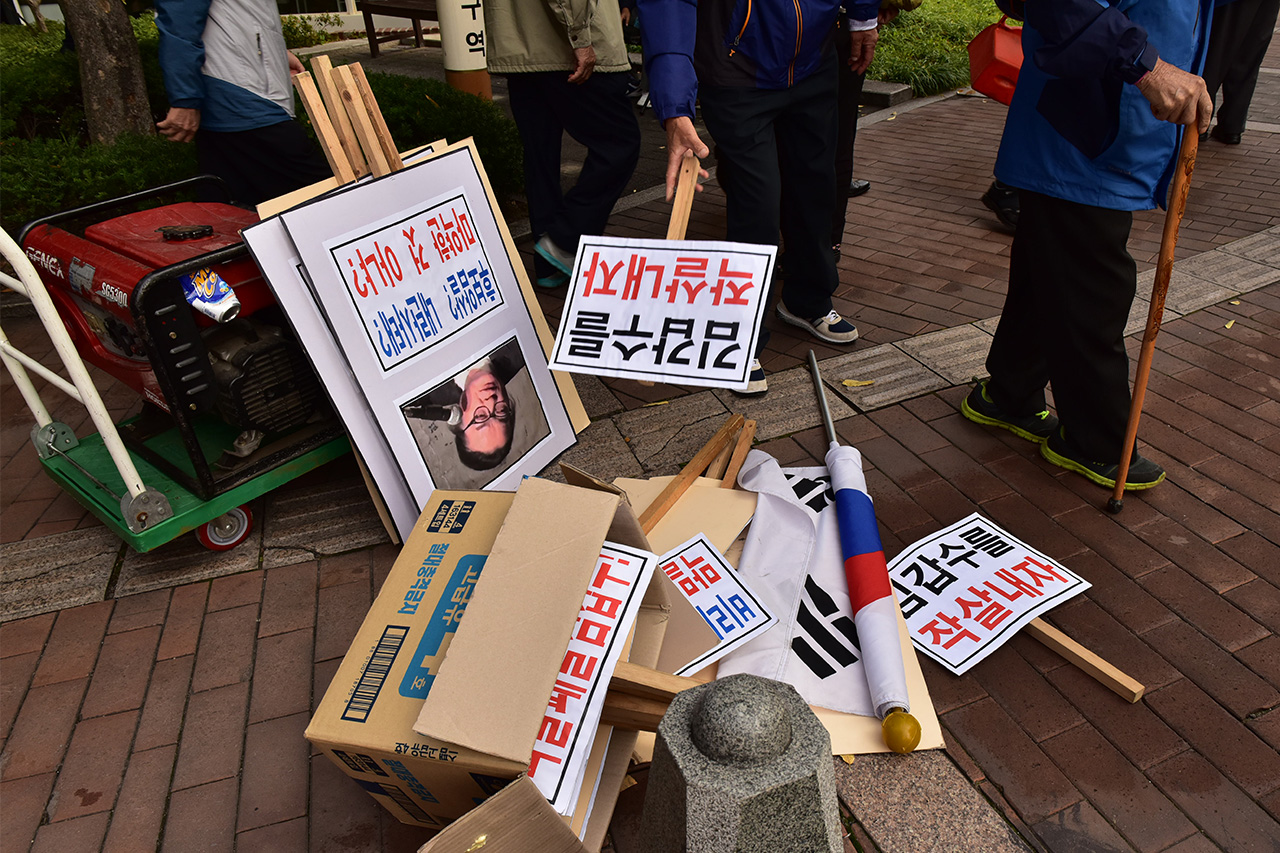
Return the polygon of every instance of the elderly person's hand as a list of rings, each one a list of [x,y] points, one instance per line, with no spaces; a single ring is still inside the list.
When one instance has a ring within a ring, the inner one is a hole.
[[[668,141],[668,162],[666,174],[666,198],[669,202],[673,198],[676,185],[685,154],[690,151],[700,160],[705,159],[710,153],[709,148],[699,137],[689,116],[676,116],[665,120],[664,125]],[[709,177],[709,173],[704,169],[699,168],[699,175],[703,178]],[[701,185],[695,184],[696,191],[702,191]]]
[[[1202,78],[1181,69],[1161,59],[1157,61],[1155,68],[1142,77],[1136,85],[1149,102],[1154,116],[1158,119],[1184,125],[1196,125],[1200,134],[1208,129],[1213,109],[1212,101]]]
[[[163,120],[157,123],[157,130],[164,136],[173,142],[190,142],[194,140],[196,132],[200,125],[200,110],[192,108],[171,107]]]

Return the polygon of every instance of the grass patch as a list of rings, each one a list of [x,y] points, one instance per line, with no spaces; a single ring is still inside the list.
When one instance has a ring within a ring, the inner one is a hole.
[[[999,19],[1001,13],[992,0],[927,0],[919,9],[899,15],[897,19],[882,28],[874,59],[867,76],[877,80],[907,83],[918,97],[969,85],[969,68],[967,45],[983,28]]]

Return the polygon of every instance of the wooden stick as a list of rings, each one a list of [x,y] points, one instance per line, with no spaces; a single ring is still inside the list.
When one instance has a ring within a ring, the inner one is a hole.
[[[640,516],[639,521],[643,530],[646,534],[650,533],[664,514],[673,506],[721,450],[741,428],[744,420],[742,414],[733,414],[713,437],[665,488]]]
[[[757,427],[757,421],[749,419],[745,421],[743,429],[739,434],[731,459],[722,477],[721,488],[731,489],[735,487],[737,477],[752,446]]]
[[[706,469],[705,476],[712,479],[721,479],[724,475],[736,445],[733,441],[727,443],[717,456],[711,462]]]
[[[682,162],[675,193],[671,218],[666,236],[667,240],[684,240],[687,228],[700,164],[692,152],[687,152]]]
[[[668,703],[677,693],[701,683],[692,678],[665,673],[657,670],[620,660],[616,667],[609,686],[609,691]]]
[[[326,55],[317,55],[312,60],[312,67],[316,83],[325,103],[332,124],[354,173],[359,177],[370,173],[366,163],[340,95],[334,82],[333,70],[330,58]]]
[[[601,715],[601,723],[626,730],[655,732],[667,710],[669,703],[625,694],[616,693],[611,690],[606,694]]]
[[[371,170],[377,178],[390,174],[391,169],[377,136],[371,119],[365,108],[363,99],[356,86],[353,73],[349,67],[343,66],[334,70],[335,83],[342,103],[346,110]]]
[[[1198,134],[1196,125],[1184,126],[1179,162],[1173,178],[1169,206],[1165,218],[1151,300],[1136,373],[1130,412],[1114,490],[1107,509],[1116,514],[1122,509],[1125,484],[1134,448],[1157,336],[1160,328],[1168,288],[1171,278],[1179,227],[1185,210],[1198,148]]]
[[[333,126],[311,74],[307,71],[292,76],[293,84],[299,94],[332,172],[341,185],[355,180],[355,173],[343,148],[339,137]]]
[[[354,63],[350,65],[356,86],[361,96],[366,110],[372,121],[375,133],[385,157],[392,171],[399,171],[404,165],[375,97],[369,85],[364,69],[360,63]]]
[[[1130,703],[1136,703],[1145,694],[1145,686],[1040,618],[1035,618],[1025,627],[1028,633],[1083,671]]]

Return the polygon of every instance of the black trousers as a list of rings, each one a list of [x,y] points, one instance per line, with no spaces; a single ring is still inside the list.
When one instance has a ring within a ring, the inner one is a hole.
[[[836,131],[836,79],[833,53],[824,67],[789,89],[769,90],[746,87],[701,87],[700,94],[703,121],[723,157],[717,160],[718,177],[726,193],[727,238],[731,241],[777,245],[781,234],[787,253],[786,284],[780,297],[790,312],[807,320],[828,314],[838,282],[834,256],[830,245],[831,212],[835,203],[834,150]]]
[[[1014,414],[1029,414],[1045,409],[1044,387],[1050,383],[1066,441],[1089,460],[1106,463],[1119,462],[1131,399],[1128,377],[1129,362],[1122,337],[1136,289],[1136,265],[1126,248],[1133,214],[1065,201],[1020,189],[1021,208],[1011,254],[1008,294],[987,361],[992,399],[1002,408]]]
[[[861,94],[864,86],[865,74],[856,74],[847,66],[851,49],[849,32],[838,26],[835,37],[837,51],[838,79],[837,136],[835,152],[835,174],[836,204],[831,225],[831,241],[833,246],[839,246],[843,241],[849,197],[849,188],[854,173],[854,152]]]
[[[200,129],[196,135],[197,158],[201,171],[221,177],[227,183],[233,202],[253,205],[325,179],[333,174],[320,150],[297,121],[288,120],[273,125],[245,131],[223,132]]]
[[[626,94],[628,74],[595,72],[582,84],[567,83],[568,71],[508,74],[510,105],[523,142],[526,195],[529,206],[531,231],[537,237],[547,233],[558,247],[573,252],[581,236],[602,234],[614,205],[632,176],[640,152],[640,132],[635,112]],[[565,132],[589,150],[578,179],[566,193],[561,188],[561,143]]]
[[[1280,11],[1280,0],[1235,0],[1227,5],[1215,9],[1203,77],[1211,97],[1216,98],[1220,86],[1222,91],[1221,107],[1217,112],[1217,120],[1224,133],[1240,134],[1244,132],[1249,108],[1258,78],[1259,69],[1269,45]]]

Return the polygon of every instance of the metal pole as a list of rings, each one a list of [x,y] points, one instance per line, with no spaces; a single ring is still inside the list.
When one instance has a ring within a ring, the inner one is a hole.
[[[811,348],[808,352],[808,358],[811,374],[823,424],[830,444],[837,444],[838,440],[826,396],[815,353]]]

